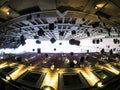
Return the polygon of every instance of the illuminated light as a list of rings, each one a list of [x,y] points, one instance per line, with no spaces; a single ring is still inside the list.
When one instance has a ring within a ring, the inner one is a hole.
[[[46,86],[51,86],[52,87],[56,90],[57,90],[58,86],[58,72],[62,72],[61,71],[61,69],[58,71],[55,69],[57,71],[51,71],[50,69],[46,68],[45,68],[42,70],[47,72],[47,73],[42,84],[42,87],[48,85]]]
[[[77,64],[77,60],[73,60],[73,63],[76,64]]]
[[[10,63],[9,66],[14,66],[18,64],[19,63]]]
[[[84,64],[80,64],[80,68],[84,68]]]
[[[5,63],[0,64],[0,68],[2,68],[7,66],[7,62],[3,62]]]
[[[45,60],[43,60],[42,63],[46,64],[48,62]]]
[[[74,68],[74,71],[77,73],[81,72],[81,68]]]
[[[6,76],[6,80],[10,81],[9,80],[11,79],[10,76]]]
[[[95,9],[98,9],[97,5],[96,7],[95,5]]]
[[[101,78],[105,79],[107,76],[105,75]]]
[[[96,67],[100,69],[104,69],[104,66],[103,66],[99,64],[96,66]]]
[[[18,69],[12,73],[11,72],[10,76],[13,80],[17,79],[15,78],[22,74],[19,73],[23,72],[21,70],[25,67],[22,65],[18,65],[17,69],[18,67]]]
[[[55,66],[56,65],[51,65],[50,69],[53,70],[54,70]]]
[[[37,57],[35,56],[33,56],[28,59],[33,59]]]
[[[9,10],[8,12],[6,12],[7,15],[11,15],[10,14]]]
[[[3,56],[1,56],[0,59],[3,59]]]
[[[57,71],[61,69],[57,68]]]
[[[106,57],[107,60],[110,58]]]
[[[16,55],[15,60],[17,60],[18,56],[17,57]]]
[[[97,8],[101,8],[106,4],[102,3],[99,3],[101,4],[97,4],[96,6]]]
[[[103,87],[103,86],[102,82],[98,82],[97,85],[99,87]]]
[[[29,61],[26,57],[25,60],[27,63]]]
[[[89,65],[88,68],[91,68],[92,66],[93,65]]]
[[[12,79],[13,80],[15,80],[25,72],[29,69],[33,68],[30,66],[27,67],[21,64],[22,65],[18,65],[17,69],[18,67],[18,69],[9,75]]]
[[[67,58],[66,58],[64,63],[65,63],[69,64],[70,62],[71,61]]]
[[[117,75],[119,75],[120,72],[113,67],[109,64],[106,64],[104,68],[105,68],[111,72]]]
[[[90,86],[94,86],[99,80],[99,78],[97,77],[92,73],[90,68],[86,67],[85,68],[84,67],[82,71],[81,69],[81,72],[90,85]]]
[[[1,8],[1,12],[2,11],[7,14],[7,13],[9,10],[10,9],[6,6],[2,6]]]

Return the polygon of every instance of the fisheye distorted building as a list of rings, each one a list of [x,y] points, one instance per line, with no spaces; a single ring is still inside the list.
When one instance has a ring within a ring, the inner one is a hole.
[[[120,4],[119,0],[0,0],[0,90],[120,90],[120,36]]]

